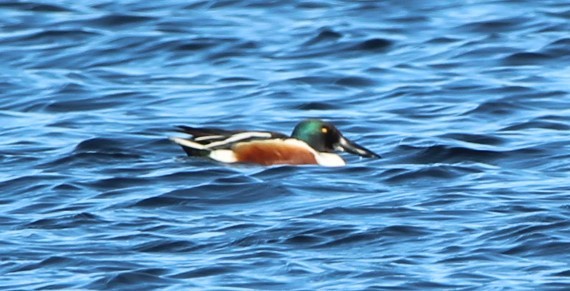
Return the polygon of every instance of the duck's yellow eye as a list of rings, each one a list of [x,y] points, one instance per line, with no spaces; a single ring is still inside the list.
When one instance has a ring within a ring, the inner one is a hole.
[[[321,127],[321,132],[324,133],[328,133],[328,128],[324,127],[322,129]]]

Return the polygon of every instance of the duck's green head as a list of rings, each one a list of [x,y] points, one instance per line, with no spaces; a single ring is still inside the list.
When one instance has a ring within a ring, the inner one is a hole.
[[[377,158],[381,156],[345,138],[335,126],[327,122],[315,119],[301,121],[295,128],[290,136],[305,142],[318,152],[323,152],[344,151],[364,157]]]

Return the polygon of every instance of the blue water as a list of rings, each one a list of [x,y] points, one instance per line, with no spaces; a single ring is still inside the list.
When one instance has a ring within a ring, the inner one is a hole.
[[[356,290],[371,289],[541,290],[570,288],[570,7],[569,1],[350,1],[298,0],[148,1],[2,0],[0,6],[0,289],[171,289],[262,290],[319,289]],[[181,149],[168,140],[176,125],[207,126],[289,132],[299,120],[318,117],[334,123],[347,137],[384,156],[380,161],[344,155],[350,165],[343,168],[227,165],[186,157]]]

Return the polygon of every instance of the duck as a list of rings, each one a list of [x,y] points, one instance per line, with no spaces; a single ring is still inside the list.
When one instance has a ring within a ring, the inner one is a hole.
[[[275,165],[316,165],[330,167],[346,166],[346,161],[336,152],[344,152],[368,158],[379,159],[380,155],[348,139],[332,124],[319,119],[308,119],[300,122],[295,126],[290,136],[278,132],[264,131],[229,130],[205,127],[178,126],[177,131],[188,135],[191,137],[171,137],[170,140],[179,145],[189,157],[198,157],[207,158],[218,162],[230,164],[237,163],[248,163],[266,166]]]

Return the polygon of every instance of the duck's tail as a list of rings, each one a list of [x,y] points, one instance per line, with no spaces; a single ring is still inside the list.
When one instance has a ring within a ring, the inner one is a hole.
[[[219,149],[213,150],[204,145],[198,143],[191,140],[186,139],[177,137],[171,137],[170,140],[181,146],[188,156],[193,157],[207,157],[212,159],[218,161],[225,163],[234,163],[238,161],[235,155],[232,150],[226,149]]]
[[[176,137],[171,137],[170,140],[177,144],[181,146],[188,156],[207,157],[211,154],[211,150],[207,148],[203,145],[193,141],[187,139]]]

